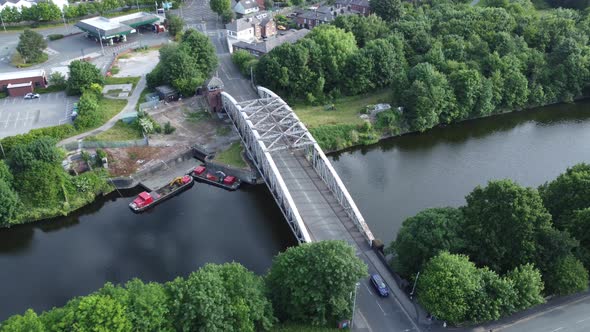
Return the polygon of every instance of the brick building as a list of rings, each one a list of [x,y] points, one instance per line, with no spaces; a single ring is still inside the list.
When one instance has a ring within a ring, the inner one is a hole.
[[[0,73],[0,91],[5,91],[11,96],[22,96],[29,92],[33,92],[35,88],[43,88],[47,87],[48,81],[44,70],[27,70],[25,71],[20,71],[4,73]]]
[[[335,5],[336,9],[344,9],[351,12],[361,14],[367,16],[371,14],[370,5],[369,0],[336,0]]]

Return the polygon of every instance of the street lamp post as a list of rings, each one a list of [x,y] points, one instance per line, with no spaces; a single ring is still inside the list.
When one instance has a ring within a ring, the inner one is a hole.
[[[104,48],[102,41],[102,38],[100,34],[99,28],[96,28],[99,38],[102,52],[103,55],[105,55]]]
[[[355,314],[356,301],[357,289],[360,284],[358,281],[355,285],[354,294],[353,305],[351,317],[350,324],[350,328],[351,330],[353,326],[354,312]]]
[[[67,26],[65,16],[63,9],[62,10],[62,18],[64,23],[64,27],[66,30],[66,32],[69,32]]]
[[[4,31],[5,33],[6,31],[6,29],[5,24],[2,17],[1,10],[0,12],[0,20],[2,24]]]
[[[6,157],[1,141],[0,144],[0,149],[2,152],[4,159],[6,158]]]
[[[420,273],[419,271],[416,276],[412,290],[410,293],[410,298],[411,300],[414,294],[415,289]]]

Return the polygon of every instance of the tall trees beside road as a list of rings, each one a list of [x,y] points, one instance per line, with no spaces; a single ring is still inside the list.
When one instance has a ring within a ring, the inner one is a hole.
[[[561,295],[569,294],[587,289],[589,284],[587,266],[590,250],[588,232],[590,225],[590,196],[584,194],[590,165],[580,164],[570,168],[556,179],[541,186],[539,190],[522,187],[510,180],[490,181],[486,187],[476,187],[466,198],[466,205],[458,209],[450,208],[427,209],[404,221],[395,241],[390,244],[387,251],[394,254],[392,267],[403,276],[413,280],[420,271],[418,282],[418,297],[428,310],[440,318],[454,322],[491,320],[542,302],[544,295],[556,294]],[[562,218],[555,228],[549,211],[553,211],[554,215]]]
[[[43,55],[43,50],[48,46],[42,35],[29,29],[25,29],[23,33],[19,36],[19,42],[16,49],[23,59],[24,63],[33,63],[37,62],[41,60]]]
[[[313,243],[291,248],[275,257],[272,267],[266,277],[256,275],[238,263],[208,264],[184,278],[180,277],[164,284],[147,283],[134,279],[121,286],[108,283],[101,289],[89,295],[72,299],[65,306],[47,311],[38,316],[30,309],[23,315],[15,315],[0,324],[0,332],[43,331],[114,331],[136,332],[153,331],[181,331],[242,332],[269,331],[278,321],[275,314],[291,323],[322,325],[331,324],[350,317],[352,305],[351,295],[359,279],[367,274],[367,266],[356,257],[354,249],[341,240]]]
[[[349,317],[351,313],[351,295],[358,280],[367,275],[367,266],[355,254],[354,248],[342,241],[323,241],[311,244],[302,244],[297,247],[292,247],[275,257],[267,278],[269,296],[279,319],[300,322],[309,322],[315,325],[322,325],[331,324],[344,317]]]
[[[147,80],[148,86],[153,87],[163,84],[169,84],[178,90],[182,95],[189,96],[194,94],[196,90],[212,73],[217,66],[217,58],[214,47],[209,38],[196,30],[190,29],[183,33],[179,43],[164,46],[160,50],[160,61],[154,70],[147,75]]]
[[[371,11],[387,21],[395,21],[400,19],[404,12],[404,8],[403,4],[401,0],[370,0]]]
[[[221,15],[226,12],[230,10],[231,10],[231,1],[229,0],[211,0],[210,2],[210,6],[211,10],[212,10],[219,15]]]

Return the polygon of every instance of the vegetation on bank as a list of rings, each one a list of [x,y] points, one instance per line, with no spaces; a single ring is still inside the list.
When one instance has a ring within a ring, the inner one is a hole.
[[[42,137],[27,141],[22,141],[10,147],[7,152],[5,160],[0,160],[0,215],[0,226],[7,227],[17,224],[66,214],[93,201],[98,194],[110,192],[112,188],[107,181],[107,174],[103,171],[88,172],[78,176],[70,176],[62,167],[61,162],[64,157],[63,151],[55,146],[56,140],[49,137]]]
[[[582,95],[590,80],[587,39],[590,34],[590,13],[567,9],[550,10],[539,15],[529,0],[507,1],[484,1],[481,7],[445,1],[414,6],[394,1],[372,1],[381,17],[339,16],[332,25],[324,25],[316,28],[303,39],[294,44],[284,43],[259,59],[255,70],[257,83],[273,90],[291,102],[304,101],[309,104],[322,105],[331,104],[343,95],[357,95],[385,88],[392,92],[392,107],[402,106],[404,110],[399,121],[411,131],[424,131],[435,126],[497,113],[560,102],[569,102]],[[350,131],[340,130],[349,137],[339,137],[343,141],[351,140]]]
[[[236,142],[231,144],[229,148],[216,154],[213,161],[224,164],[240,168],[244,168],[248,166],[247,165],[242,156],[244,150],[240,142]]]
[[[467,204],[459,208],[433,208],[422,211],[415,216],[405,220],[395,240],[386,250],[394,255],[392,266],[403,277],[413,280],[417,278],[417,297],[426,309],[436,317],[452,323],[492,321],[543,302],[544,296],[570,294],[588,289],[588,271],[590,263],[590,190],[587,185],[590,180],[590,164],[579,164],[570,168],[554,180],[543,185],[536,189],[523,187],[509,180],[490,181],[486,187],[476,187],[466,198]]]
[[[163,284],[147,283],[134,279],[123,285],[106,284],[103,288],[89,295],[72,299],[65,306],[47,311],[37,315],[31,308],[22,315],[15,315],[0,324],[0,332],[22,331],[24,327],[28,331],[139,331],[240,331],[305,331],[316,332],[331,331],[321,326],[336,326],[337,322],[350,317],[353,303],[350,294],[354,291],[356,282],[367,275],[367,267],[355,254],[354,248],[342,241],[323,241],[290,248],[276,256],[267,275],[263,277],[256,275],[237,263],[228,263],[220,265],[208,264],[184,278],[179,277]]]

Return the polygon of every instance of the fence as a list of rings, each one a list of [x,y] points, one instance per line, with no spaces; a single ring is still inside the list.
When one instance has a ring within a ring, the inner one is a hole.
[[[63,146],[65,150],[71,151],[79,149],[107,148],[122,148],[126,147],[147,146],[149,145],[149,141],[146,135],[143,139],[122,141],[80,141],[76,142],[68,143]]]

